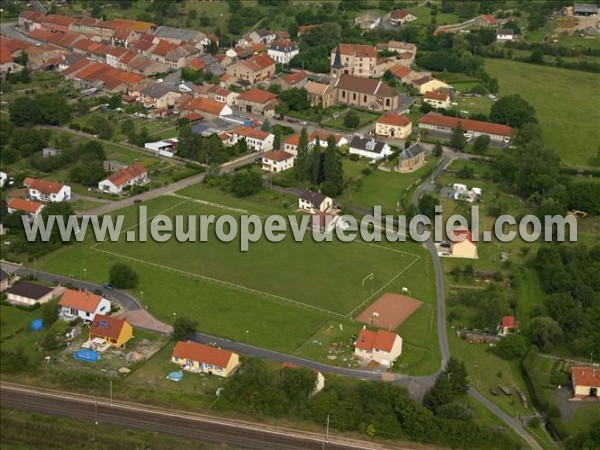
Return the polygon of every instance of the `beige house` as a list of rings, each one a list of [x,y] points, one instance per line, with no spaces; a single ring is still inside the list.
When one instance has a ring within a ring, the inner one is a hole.
[[[140,91],[140,101],[145,105],[156,109],[161,108],[167,108],[175,106],[181,96],[181,93],[170,90],[160,83],[156,83],[147,86]]]
[[[375,76],[376,72],[377,58],[377,52],[376,47],[362,44],[339,44],[337,47],[331,50],[330,59],[331,66],[340,69],[340,74],[348,74],[367,78]]]
[[[53,296],[54,289],[49,287],[36,284],[23,280],[19,280],[6,290],[7,298],[7,302],[15,305],[28,306],[32,306],[36,304],[44,304],[51,300]]]
[[[247,91],[238,96],[237,101],[237,108],[244,113],[262,115],[268,117],[274,117],[274,109],[277,103],[277,95],[270,92],[257,89],[253,89],[248,91]]]
[[[321,193],[315,192],[309,190],[305,190],[300,193],[299,200],[299,209],[305,211],[312,213],[318,211],[325,212],[332,208],[333,204],[333,199]]]
[[[278,173],[292,168],[294,164],[295,155],[282,150],[273,150],[267,152],[262,155],[262,169],[271,172]]]
[[[437,109],[439,108],[448,109],[450,108],[451,104],[450,96],[447,90],[441,90],[439,91],[434,91],[426,92],[424,95],[423,101],[428,104]]]
[[[315,82],[317,81],[310,81],[304,86],[307,91],[309,100],[312,107],[320,106],[323,108],[328,108],[334,104],[334,90],[330,84]]]
[[[583,400],[600,400],[600,367],[590,367],[574,366],[572,369],[573,391],[573,396],[578,399]]]
[[[188,341],[188,342],[179,341],[174,348],[171,359],[172,362],[179,365],[181,369],[191,372],[228,377],[240,365],[239,356],[235,353],[218,348]]]
[[[428,75],[421,78],[411,81],[411,84],[416,87],[421,95],[423,95],[428,92],[437,91],[441,89],[447,89],[449,85]]]
[[[412,133],[412,121],[406,115],[388,114],[377,119],[375,123],[375,134],[381,136],[386,136],[392,138],[405,139]]]
[[[401,152],[399,156],[399,162],[397,168],[398,172],[411,172],[418,169],[424,165],[425,161],[425,150],[418,141],[416,142],[409,147]]]
[[[454,231],[448,236],[451,241],[451,250],[453,258],[454,257],[472,259],[478,259],[477,247],[476,243],[472,239],[471,233],[468,229],[461,227],[452,230]]]
[[[382,81],[350,75],[341,75],[334,87],[334,92],[336,103],[341,104],[345,104],[375,111],[395,111],[399,105],[399,98],[397,92]]]
[[[391,13],[390,18],[390,22],[396,26],[405,24],[405,23],[417,20],[417,17],[408,11],[401,9],[400,10],[396,10]]]
[[[376,332],[363,328],[360,332],[356,340],[354,353],[356,357],[363,359],[376,361],[383,366],[390,367],[394,360],[398,358],[402,352],[402,339],[398,334],[381,329]]]
[[[251,85],[253,85],[261,81],[267,80],[275,76],[275,69],[276,63],[271,57],[263,53],[254,56],[248,59],[237,62],[227,67],[227,74],[232,76],[241,81],[245,81]]]

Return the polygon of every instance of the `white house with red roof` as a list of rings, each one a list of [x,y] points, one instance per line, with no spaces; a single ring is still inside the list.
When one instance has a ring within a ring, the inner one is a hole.
[[[451,103],[450,95],[448,90],[442,89],[443,90],[426,92],[424,95],[423,101],[428,104],[437,109],[438,108],[448,109],[450,107]]]
[[[90,322],[94,320],[96,314],[108,314],[111,309],[111,302],[107,299],[99,295],[94,294],[88,291],[82,291],[66,289],[59,302],[59,317],[68,321],[80,318],[86,322]]]
[[[400,9],[392,12],[390,16],[390,22],[394,25],[398,26],[412,21],[417,20],[418,17],[406,10]]]
[[[331,134],[321,130],[314,130],[308,137],[308,145],[310,149],[315,145],[318,139],[320,147],[324,147],[327,145],[327,141],[330,135],[333,135],[337,149],[344,145],[348,145],[348,140],[342,135],[338,133]],[[297,154],[300,138],[300,134],[294,134],[283,142],[284,150],[295,155]]]
[[[133,163],[132,165],[118,171],[111,175],[106,179],[99,182],[98,189],[102,192],[118,195],[122,193],[125,188],[129,186],[141,185],[148,181],[147,170],[141,163]]]
[[[464,227],[456,227],[448,236],[451,242],[451,254],[453,257],[473,259],[478,259],[477,244],[473,240],[470,230]]]
[[[502,336],[506,336],[510,333],[519,330],[519,323],[514,316],[508,315],[503,316],[500,324],[498,327],[499,334]]]
[[[268,132],[258,129],[250,127],[246,127],[241,125],[232,130],[230,134],[229,133],[228,143],[232,145],[237,143],[240,139],[245,139],[249,149],[262,153],[273,149],[274,135]]]
[[[54,202],[71,201],[71,189],[68,185],[53,181],[31,178],[28,177],[24,179],[23,183],[28,189],[29,198],[36,201],[45,202]]]
[[[295,158],[296,156],[283,150],[272,150],[265,152],[262,156],[262,168],[267,171],[277,173],[287,170],[293,167]]]
[[[573,397],[580,400],[593,400],[600,401],[600,368],[595,365],[590,366],[574,366],[571,370],[573,385]]]
[[[359,358],[367,360],[373,360],[384,366],[388,367],[402,354],[402,338],[396,333],[384,330],[373,331],[363,328],[360,332],[355,342],[355,350],[354,355]]]
[[[9,198],[7,205],[7,210],[9,214],[18,213],[25,213],[29,216],[30,220],[34,220],[41,212],[45,205],[41,203],[18,198]]]

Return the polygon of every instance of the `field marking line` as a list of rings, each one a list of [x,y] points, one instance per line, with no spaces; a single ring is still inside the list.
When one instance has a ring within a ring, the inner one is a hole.
[[[344,314],[335,312],[322,308],[285,297],[269,293],[251,288],[226,281],[170,267],[129,256],[101,249],[94,246],[90,249],[116,257],[127,259],[141,264],[145,264],[153,267],[178,273],[188,277],[195,278],[236,289],[252,293],[259,296],[277,300],[281,302],[286,302],[296,306],[311,309],[334,316],[345,318]]]
[[[267,218],[270,216],[256,213],[245,209],[232,207],[208,201],[186,196],[179,194],[173,193],[168,194],[174,197],[185,199],[190,202],[198,203],[203,205],[217,208],[242,214],[251,215],[255,215],[262,218]]]
[[[372,301],[375,296],[379,295],[382,291],[410,268],[414,264],[421,259],[421,256],[414,255],[417,257],[407,265],[400,271],[378,289],[374,292],[356,307],[347,314],[346,317],[351,320],[354,320],[353,317],[357,310],[362,309],[367,302]]]

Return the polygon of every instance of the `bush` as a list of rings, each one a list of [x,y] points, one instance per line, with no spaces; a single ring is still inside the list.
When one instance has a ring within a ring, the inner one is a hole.
[[[346,114],[344,118],[344,126],[347,128],[354,129],[358,127],[360,123],[360,118],[357,112],[353,110],[349,110]]]
[[[137,273],[129,266],[121,263],[115,263],[111,268],[109,272],[109,278],[110,282],[113,286],[117,288],[121,288],[125,289],[134,287],[137,285],[138,279]]]

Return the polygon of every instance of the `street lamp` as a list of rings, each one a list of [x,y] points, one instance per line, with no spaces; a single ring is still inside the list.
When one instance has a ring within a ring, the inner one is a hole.
[[[249,330],[246,330],[247,341],[247,345],[249,342]]]
[[[85,268],[83,268],[84,277],[84,281],[88,280],[87,279],[86,275],[87,269]]]

